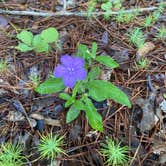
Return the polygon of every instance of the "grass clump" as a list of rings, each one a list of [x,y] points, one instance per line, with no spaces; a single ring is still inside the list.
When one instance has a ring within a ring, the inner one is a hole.
[[[46,158],[50,160],[51,160],[51,164],[53,160],[62,153],[65,154],[64,150],[61,148],[64,144],[64,138],[63,136],[55,135],[53,137],[52,133],[46,136],[41,136],[41,140],[38,146],[38,149],[40,153],[40,157],[43,159]]]
[[[106,165],[110,165],[115,166],[121,165],[121,166],[126,164],[129,158],[128,154],[129,150],[130,149],[126,146],[121,147],[120,143],[116,144],[111,138],[107,138],[105,144],[101,144],[102,146],[101,152],[104,157],[106,157]]]
[[[4,143],[6,144],[2,144],[0,150],[0,166],[23,166],[25,157],[21,154],[22,152],[21,147],[19,145],[15,145],[8,143]]]

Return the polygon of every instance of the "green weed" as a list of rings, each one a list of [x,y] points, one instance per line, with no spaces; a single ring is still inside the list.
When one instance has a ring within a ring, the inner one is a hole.
[[[0,150],[0,166],[23,166],[25,157],[21,154],[22,152],[22,150],[20,146],[18,145],[13,145],[9,143],[4,143],[6,144],[2,144]]]
[[[138,48],[140,48],[144,45],[145,41],[145,38],[141,29],[139,28],[134,28],[131,32],[129,36],[129,40]]]
[[[33,35],[32,32],[31,32],[24,30],[18,34],[17,35],[17,39],[20,40],[18,46],[14,47],[17,49],[21,51],[22,52],[26,52],[34,50],[35,51],[39,53],[44,52],[48,53],[48,50],[49,52],[51,46],[49,45],[52,43],[57,42],[59,34],[55,28],[49,27],[51,28],[46,29],[41,32],[41,34]]]
[[[101,151],[102,155],[106,158],[106,165],[110,165],[115,166],[121,165],[121,166],[126,164],[129,159],[128,152],[129,152],[129,148],[126,146],[121,147],[120,143],[116,144],[111,138],[107,138],[105,144],[101,144],[102,148]]]
[[[42,158],[46,158],[51,160],[51,164],[53,160],[59,155],[63,153],[64,154],[65,154],[64,150],[61,148],[64,144],[64,138],[63,136],[55,135],[53,137],[52,133],[46,136],[41,136],[41,140],[38,146],[38,149],[40,153],[40,157]]]

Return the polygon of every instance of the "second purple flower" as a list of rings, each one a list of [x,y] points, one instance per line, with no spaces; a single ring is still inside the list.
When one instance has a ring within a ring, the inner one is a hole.
[[[71,56],[67,54],[65,55],[63,55],[60,60],[61,64],[57,66],[54,70],[54,76],[58,78],[63,78],[64,85],[68,87],[73,88],[76,83],[77,80],[84,80],[86,78],[87,74],[87,72],[84,67],[84,59],[76,56]]]

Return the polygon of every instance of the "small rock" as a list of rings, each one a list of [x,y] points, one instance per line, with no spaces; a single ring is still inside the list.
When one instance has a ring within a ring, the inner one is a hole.
[[[57,115],[65,110],[65,107],[63,105],[59,104],[60,105],[56,105],[54,108],[54,116],[58,116]]]
[[[106,45],[107,47],[108,41],[108,33],[109,32],[105,31],[102,36],[102,41],[105,47]]]
[[[40,131],[38,132],[43,132],[45,125],[44,120],[42,118],[41,120],[37,120],[37,122],[36,129]]]
[[[0,15],[0,27],[4,28],[5,27],[8,25],[8,22],[6,18],[2,15]]]

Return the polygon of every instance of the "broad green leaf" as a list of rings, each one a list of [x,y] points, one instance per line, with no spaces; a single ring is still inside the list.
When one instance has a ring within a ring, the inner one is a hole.
[[[69,94],[65,93],[61,93],[60,92],[59,97],[64,100],[69,100],[71,96]]]
[[[21,33],[17,34],[17,38],[23,42],[24,43],[28,45],[29,46],[31,46],[33,37],[33,34],[31,32],[23,30]]]
[[[17,49],[21,51],[22,52],[27,52],[33,50],[33,48],[23,43],[19,43],[18,46],[14,47]]]
[[[69,107],[71,105],[75,102],[75,98],[73,97],[71,97],[66,101],[65,106],[65,107]]]
[[[66,118],[66,123],[69,123],[77,118],[81,110],[84,110],[84,106],[85,107],[83,103],[79,100],[76,100],[74,104],[72,105],[67,113]]]
[[[101,55],[96,57],[96,61],[97,61],[102,64],[108,67],[115,68],[119,67],[119,64],[113,59],[109,56]]]
[[[87,60],[91,59],[91,54],[87,46],[83,44],[79,44],[78,47],[77,56],[82,57]]]
[[[41,52],[48,52],[49,51],[49,47],[48,43],[44,41],[41,37],[41,35],[35,35],[33,41],[33,43],[32,43],[34,47],[35,51],[40,53]]]
[[[103,131],[103,127],[102,118],[101,116],[97,111],[93,104],[89,98],[85,98],[84,100],[85,104],[85,110],[86,116],[91,127],[94,129],[102,132]]]
[[[110,10],[112,7],[112,3],[110,2],[105,2],[107,3],[102,3],[101,8],[102,9],[106,11]]]
[[[55,28],[51,27],[47,29],[46,29],[41,32],[41,37],[45,42],[49,43],[56,42],[58,38],[59,35],[57,30]]]
[[[63,83],[62,79],[54,78],[50,78],[48,79],[44,82],[40,84],[36,89],[35,87],[35,91],[41,94],[49,94],[62,91],[65,87]]]
[[[90,97],[97,101],[102,101],[106,99],[111,99],[115,101],[116,102],[129,107],[130,109],[131,105],[131,104],[126,94],[117,87],[114,85],[112,83],[100,80],[92,80],[94,81],[90,81],[88,85],[87,86],[87,87],[89,91],[89,93],[88,93]]]
[[[95,60],[96,56],[97,48],[97,44],[98,43],[94,42],[92,44],[92,54],[91,52],[92,58],[94,58]]]
[[[101,71],[99,66],[95,66],[97,67],[92,68],[90,72],[88,74],[88,78],[89,80],[93,80],[97,78],[98,77],[99,77]]]

